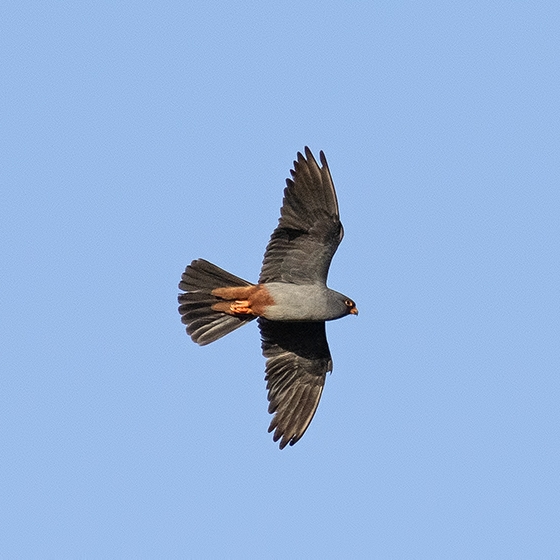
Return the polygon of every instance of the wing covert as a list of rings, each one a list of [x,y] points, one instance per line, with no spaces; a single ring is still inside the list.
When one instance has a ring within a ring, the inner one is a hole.
[[[332,370],[332,362],[327,342],[324,322],[277,322],[259,318],[258,321],[261,332],[263,355],[267,358],[265,379],[267,383],[269,406],[269,413],[274,414],[268,432],[274,431],[273,440],[280,441],[280,450],[288,444],[293,445],[303,436],[315,413],[323,390],[327,372]]]
[[[305,146],[305,157],[298,152],[294,167],[291,171],[292,179],[287,179],[279,222],[271,237],[266,250],[261,271],[259,282],[281,281],[295,283],[326,282],[330,262],[343,236],[343,232],[335,189],[324,153],[320,151],[320,168],[309,148]]]

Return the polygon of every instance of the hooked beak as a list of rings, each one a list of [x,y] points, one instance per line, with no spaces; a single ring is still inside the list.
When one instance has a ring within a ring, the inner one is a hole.
[[[350,314],[358,315],[359,313],[358,314],[358,309],[355,307],[353,307],[352,309],[351,307]]]

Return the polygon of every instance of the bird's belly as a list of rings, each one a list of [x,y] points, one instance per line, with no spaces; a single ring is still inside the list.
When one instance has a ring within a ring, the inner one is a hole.
[[[272,305],[267,306],[262,315],[267,319],[277,321],[324,321],[328,315],[327,302],[323,287],[318,285],[302,285],[279,283],[268,283],[266,286],[274,302]]]

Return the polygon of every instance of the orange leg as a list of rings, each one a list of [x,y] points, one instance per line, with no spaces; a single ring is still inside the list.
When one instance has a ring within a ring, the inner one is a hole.
[[[248,300],[237,300],[230,303],[230,312],[232,315],[236,315],[253,314],[253,311],[251,309],[250,304]]]
[[[250,285],[252,286],[230,287],[216,288],[210,293],[221,300],[212,305],[213,310],[233,315],[248,315],[261,316],[268,305],[274,305],[274,302],[264,285]]]
[[[252,310],[250,304],[248,300],[236,300],[234,301],[219,301],[212,305],[212,310],[218,311],[232,315],[240,315],[255,314]]]

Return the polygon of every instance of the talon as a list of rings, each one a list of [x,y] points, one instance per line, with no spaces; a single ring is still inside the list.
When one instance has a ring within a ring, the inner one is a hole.
[[[252,314],[251,307],[250,309],[248,300],[242,301],[236,300],[230,304],[230,312],[233,314]]]

